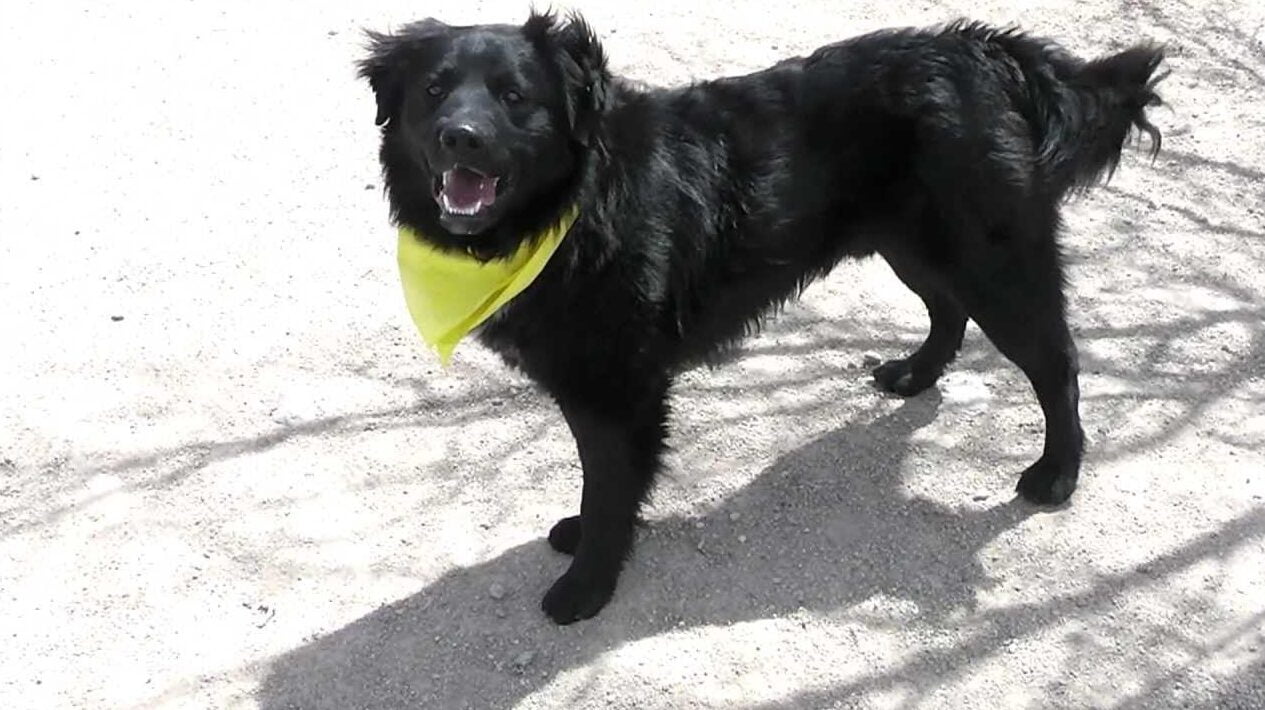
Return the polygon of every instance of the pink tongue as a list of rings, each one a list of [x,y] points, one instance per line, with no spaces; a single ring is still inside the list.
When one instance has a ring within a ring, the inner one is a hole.
[[[463,168],[455,168],[446,175],[443,186],[443,191],[448,201],[452,206],[463,209],[473,208],[480,205],[489,206],[495,201],[496,193],[496,178],[482,176],[470,170]]]

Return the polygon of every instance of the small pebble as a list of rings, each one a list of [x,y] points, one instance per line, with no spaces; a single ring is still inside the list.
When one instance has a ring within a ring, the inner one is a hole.
[[[863,364],[866,366],[876,366],[881,363],[882,359],[877,353],[871,352],[867,352],[862,355]]]
[[[114,322],[120,322],[124,320],[124,316],[120,315],[112,315],[110,319]]]
[[[739,535],[737,540],[741,543],[746,543],[747,539],[747,535]]]
[[[729,519],[732,521],[737,521],[740,517],[740,513],[738,512],[731,512],[729,515]]]
[[[512,660],[511,664],[515,670],[520,672],[534,660],[535,653],[529,650],[519,654]]]
[[[495,600],[505,599],[506,593],[504,586],[499,583],[493,583],[489,589],[489,596]]]
[[[701,521],[697,521],[695,524],[695,528],[698,529],[703,529],[705,524]]]

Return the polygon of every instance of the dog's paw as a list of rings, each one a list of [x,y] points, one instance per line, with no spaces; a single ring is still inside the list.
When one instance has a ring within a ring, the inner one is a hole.
[[[560,520],[553,526],[548,535],[548,543],[556,551],[573,556],[579,545],[581,534],[580,516],[571,516]]]
[[[917,395],[932,386],[938,378],[938,374],[922,373],[918,372],[909,358],[886,361],[874,368],[872,374],[878,387],[885,391],[906,397]]]
[[[1020,496],[1027,501],[1038,505],[1053,506],[1062,504],[1068,500],[1076,488],[1078,476],[1077,466],[1071,464],[1054,462],[1043,457],[1022,473],[1016,489]]]
[[[613,581],[607,583],[595,582],[569,570],[558,578],[542,599],[542,609],[556,624],[565,625],[594,616],[606,605],[613,595],[615,585]]]

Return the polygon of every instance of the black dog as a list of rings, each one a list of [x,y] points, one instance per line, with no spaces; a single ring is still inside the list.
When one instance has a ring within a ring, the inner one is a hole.
[[[393,218],[435,245],[489,260],[505,257],[577,206],[580,216],[538,279],[479,329],[480,340],[529,375],[556,399],[577,442],[584,477],[580,515],[560,520],[549,533],[550,545],[575,559],[543,598],[543,609],[559,624],[593,616],[609,601],[632,540],[635,519],[660,467],[673,374],[730,346],[756,327],[762,316],[847,258],[879,253],[927,305],[931,333],[913,355],[881,364],[873,373],[880,387],[907,397],[932,386],[959,349],[968,316],[1029,377],[1046,419],[1044,454],[1019,477],[1018,493],[1036,504],[1059,504],[1074,492],[1082,456],[1077,354],[1066,324],[1058,231],[1060,201],[1114,170],[1131,129],[1147,132],[1157,152],[1161,139],[1144,110],[1161,102],[1154,91],[1162,50],[1147,44],[1089,63],[1017,31],[959,22],[936,30],[883,31],[841,42],[754,74],[669,89],[642,89],[610,76],[600,43],[581,18],[535,14],[522,26],[451,27],[428,19],[391,34],[374,34],[360,70],[376,94],[383,167]]]

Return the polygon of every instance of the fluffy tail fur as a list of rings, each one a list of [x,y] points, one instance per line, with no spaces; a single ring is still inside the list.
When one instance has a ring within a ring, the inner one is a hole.
[[[1163,104],[1154,87],[1168,75],[1154,75],[1163,60],[1163,48],[1151,45],[1139,45],[1113,55],[1085,63],[1065,64],[1053,96],[1045,95],[1045,129],[1038,153],[1038,161],[1050,183],[1061,195],[1070,189],[1085,189],[1097,183],[1105,175],[1109,180],[1119,161],[1124,144],[1133,129],[1150,137],[1152,159],[1160,152],[1162,133],[1147,119],[1146,108]]]

